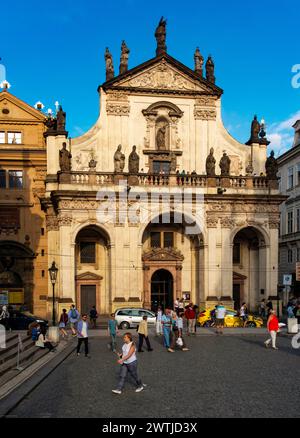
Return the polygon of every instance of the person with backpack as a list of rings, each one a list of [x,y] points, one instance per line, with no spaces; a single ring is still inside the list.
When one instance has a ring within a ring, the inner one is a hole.
[[[93,306],[91,310],[90,311],[90,322],[94,329],[96,329],[96,327],[98,315],[96,308],[96,306]]]
[[[73,304],[70,309],[68,313],[68,319],[70,322],[70,327],[72,332],[72,336],[74,336],[74,338],[77,334],[77,324],[79,320],[80,316],[80,315],[74,304]]]
[[[59,328],[63,338],[68,336],[68,335],[65,329],[67,325],[68,321],[68,315],[66,309],[63,309],[62,313],[60,317],[59,324]]]

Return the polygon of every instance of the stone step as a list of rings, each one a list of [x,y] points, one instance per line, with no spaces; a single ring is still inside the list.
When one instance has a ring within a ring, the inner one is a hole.
[[[18,334],[15,335],[6,339],[6,348],[0,350],[0,364],[4,355],[5,356],[7,352],[11,350],[16,349],[19,341]],[[29,340],[31,340],[31,337],[25,334],[21,334],[21,337],[22,343],[26,342]]]
[[[30,366],[49,353],[48,349],[39,349],[35,347],[37,350],[34,355],[30,356],[29,359],[23,361],[21,365],[23,369],[25,369]],[[6,383],[8,382],[22,372],[18,370],[14,369],[16,365],[16,362],[15,365],[6,372],[1,376],[0,377],[0,387],[1,387]]]
[[[12,358],[17,356],[18,346],[18,337],[16,343],[13,339],[13,344],[1,352],[0,357],[0,365],[6,362]],[[35,346],[35,342],[29,337],[24,338],[26,339],[22,339],[23,351],[27,350],[33,346]]]
[[[20,353],[20,365],[23,366],[23,363],[33,358],[35,358],[39,356],[38,352],[42,351],[48,353],[48,349],[40,349],[34,345],[32,346],[26,350]],[[10,370],[16,367],[17,359],[17,355],[14,356],[14,357],[8,360],[2,364],[0,366],[0,377],[2,376]]]

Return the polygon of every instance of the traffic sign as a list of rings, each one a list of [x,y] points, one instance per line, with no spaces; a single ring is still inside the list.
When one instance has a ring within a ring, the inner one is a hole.
[[[289,275],[283,275],[283,285],[286,286],[291,286],[292,284],[292,275],[288,274]]]

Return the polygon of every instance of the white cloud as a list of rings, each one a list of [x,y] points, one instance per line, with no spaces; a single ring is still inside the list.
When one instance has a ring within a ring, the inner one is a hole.
[[[280,155],[285,152],[292,147],[294,139],[294,131],[292,127],[297,120],[300,120],[300,111],[298,111],[287,119],[278,123],[274,123],[269,126],[267,131],[268,133],[267,137],[271,142],[270,149],[274,150],[276,155]]]

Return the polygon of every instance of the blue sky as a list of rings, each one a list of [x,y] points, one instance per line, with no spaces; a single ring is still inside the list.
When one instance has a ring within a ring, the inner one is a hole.
[[[162,14],[168,19],[167,38],[168,53],[193,69],[193,51],[198,46],[205,57],[212,53],[216,67],[217,85],[224,89],[223,104],[223,117],[225,125],[233,135],[242,142],[248,141],[250,124],[254,114],[265,118],[273,146],[278,153],[291,146],[293,131],[290,127],[295,119],[300,118],[300,90],[292,87],[292,66],[300,63],[299,36],[299,1],[260,0],[244,1],[237,0],[191,1],[145,1],[127,0],[101,1],[53,0],[49,2],[15,0],[11,5],[7,4],[2,15],[0,30],[0,54],[7,73],[7,79],[12,85],[11,92],[32,105],[40,99],[47,107],[53,107],[57,99],[67,112],[67,122],[70,135],[74,137],[84,132],[96,121],[98,114],[98,101],[97,86],[105,80],[104,50],[107,45],[114,56],[115,71],[118,70],[121,40],[125,39],[130,51],[129,65],[133,67],[155,56],[155,45],[154,30]]]

